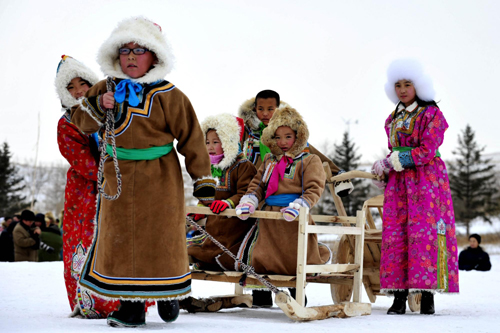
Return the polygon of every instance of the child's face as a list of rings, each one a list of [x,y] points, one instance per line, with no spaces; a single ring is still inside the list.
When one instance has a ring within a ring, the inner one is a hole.
[[[260,121],[266,125],[267,126],[274,112],[277,107],[277,102],[275,98],[265,98],[267,99],[257,98],[256,103],[255,110]]]
[[[295,133],[290,127],[286,126],[281,126],[276,130],[275,135],[275,139],[278,146],[284,153],[288,151],[292,146],[294,143],[296,139],[296,135]]]
[[[206,139],[206,145],[209,155],[220,155],[224,153],[221,144],[221,142],[215,130],[211,130],[207,132]]]
[[[132,52],[132,49],[137,48],[145,48],[135,43],[128,43],[121,47],[131,49],[130,53],[126,55],[124,54],[120,54],[120,65],[123,72],[125,74],[132,78],[139,78],[145,75],[156,62],[156,56],[152,52],[148,50],[143,54],[137,55]]]
[[[72,96],[73,98],[78,99],[84,96],[85,94],[89,89],[90,88],[87,82],[81,78],[79,77],[75,77],[77,78],[73,78],[67,86],[67,89]]]
[[[408,106],[412,104],[416,99],[416,92],[414,86],[412,82],[408,80],[399,80],[399,81],[395,83],[395,89],[398,97],[401,102],[406,106]]]

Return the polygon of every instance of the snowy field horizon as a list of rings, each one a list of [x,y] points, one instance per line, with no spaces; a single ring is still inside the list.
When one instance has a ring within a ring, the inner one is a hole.
[[[0,263],[1,300],[0,311],[0,332],[110,332],[125,331],[129,332],[166,330],[180,332],[202,331],[206,333],[241,332],[331,332],[336,331],[349,332],[450,332],[457,333],[466,332],[489,333],[498,332],[498,317],[500,313],[500,255],[491,255],[492,270],[488,272],[460,272],[460,293],[456,295],[445,295],[439,294],[435,295],[436,314],[429,316],[411,313],[407,306],[407,315],[397,316],[386,315],[386,311],[392,303],[392,299],[382,296],[377,297],[376,303],[372,304],[372,315],[345,319],[332,318],[318,321],[300,323],[291,321],[276,305],[269,309],[246,309],[240,308],[224,310],[216,313],[205,313],[189,314],[182,310],[178,319],[173,323],[167,324],[162,322],[155,307],[151,308],[146,318],[147,326],[134,329],[118,329],[107,326],[105,320],[88,320],[69,317],[70,310],[63,279],[63,262],[34,263],[30,262]],[[211,282],[194,280],[192,285],[194,297],[206,297],[233,293],[233,286],[227,283]],[[311,284],[306,289],[309,306],[332,304],[329,285]],[[368,302],[367,294],[363,294],[363,301]]]

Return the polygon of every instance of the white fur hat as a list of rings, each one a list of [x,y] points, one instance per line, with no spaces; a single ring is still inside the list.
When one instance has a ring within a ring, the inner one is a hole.
[[[72,96],[66,88],[72,79],[79,77],[89,82],[91,86],[97,83],[99,80],[96,74],[89,68],[84,65],[84,64],[69,56],[63,55],[62,59],[59,63],[55,80],[56,91],[60,99],[63,106],[67,108],[70,108],[79,102]]]
[[[105,75],[125,79],[131,79],[140,83],[151,83],[163,79],[173,69],[174,58],[171,47],[167,40],[163,34],[160,26],[143,17],[134,17],[121,21],[101,47],[98,52],[97,61]],[[128,76],[121,70],[118,51],[123,45],[133,42],[148,49],[156,54],[158,61],[145,75],[139,78],[133,79]]]
[[[432,81],[430,77],[424,73],[424,69],[419,62],[413,59],[397,59],[390,64],[387,71],[387,82],[385,86],[385,91],[389,99],[396,104],[399,102],[395,89],[395,83],[400,80],[406,79],[411,81],[414,85],[417,96],[424,101],[432,101],[435,97],[435,93]]]
[[[205,136],[210,129],[214,129],[217,133],[218,136],[221,141],[221,145],[224,152],[224,157],[219,164],[213,166],[224,169],[232,165],[239,153],[239,143],[242,137],[244,124],[242,119],[226,113],[216,115],[207,117],[201,124],[202,129]]]

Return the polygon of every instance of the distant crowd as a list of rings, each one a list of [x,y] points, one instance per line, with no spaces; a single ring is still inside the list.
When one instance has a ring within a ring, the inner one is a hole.
[[[0,261],[6,262],[23,261],[58,261],[62,260],[62,233],[59,224],[59,220],[55,218],[51,212],[44,214],[40,213],[36,214],[29,210],[24,210],[21,214],[3,218],[0,228]]]

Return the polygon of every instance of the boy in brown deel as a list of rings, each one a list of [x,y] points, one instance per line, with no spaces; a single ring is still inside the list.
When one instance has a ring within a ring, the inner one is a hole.
[[[184,192],[181,168],[172,141],[177,140],[177,149],[184,156],[187,170],[194,181],[194,196],[202,200],[213,201],[215,192],[215,180],[211,177],[209,156],[205,147],[205,139],[190,101],[182,92],[163,78],[172,68],[173,58],[169,46],[158,25],[142,17],[122,20],[98,51],[98,62],[106,76],[112,77],[115,93],[106,91],[106,81],[99,82],[86,93],[86,98],[80,100],[80,106],[72,109],[72,120],[84,133],[92,133],[101,129],[107,109],[114,109],[116,143],[123,190],[119,198],[113,202],[99,196],[96,217],[97,223],[95,239],[83,268],[80,280],[81,286],[105,297],[120,299],[121,309],[110,314],[107,321],[109,325],[131,327],[145,325],[145,300],[156,300],[160,317],[167,322],[175,321],[179,313],[179,300],[189,296],[191,289],[191,278],[189,269],[185,233]],[[116,193],[117,181],[112,160],[109,155],[104,165],[105,191],[112,196]],[[111,149],[109,144],[105,147],[109,153]]]
[[[297,111],[289,106],[285,106],[276,110],[269,124],[262,134],[262,141],[270,150],[249,186],[246,194],[241,198],[240,203],[236,208],[236,213],[240,219],[245,220],[258,208],[267,211],[282,212],[285,220],[276,220],[260,218],[246,236],[238,253],[239,258],[245,263],[254,267],[257,273],[266,274],[295,275],[297,260],[298,222],[293,220],[298,216],[300,207],[312,208],[318,201],[325,187],[325,175],[320,158],[307,150],[307,142],[309,135],[307,125]],[[327,247],[318,243],[317,234],[308,235],[307,264],[324,264],[331,258],[331,253]],[[253,306],[272,306],[271,293],[267,291],[253,292]],[[296,290],[290,289],[292,296]],[[314,224],[310,217],[309,223]]]
[[[280,95],[276,92],[272,90],[263,90],[258,93],[255,98],[251,98],[247,100],[240,106],[238,114],[245,122],[245,130],[243,138],[241,142],[243,152],[245,157],[253,163],[258,170],[264,159],[265,155],[269,152],[269,148],[262,142],[261,138],[263,130],[267,127],[269,122],[272,117],[275,110],[279,107],[284,107],[289,105],[285,102],[280,100]],[[322,163],[327,161],[334,176],[345,171],[340,169],[336,164],[310,144],[307,148],[311,154],[317,155],[320,159]],[[352,192],[353,186],[351,182],[347,180],[335,184],[335,190],[337,195],[342,197],[346,196]]]

